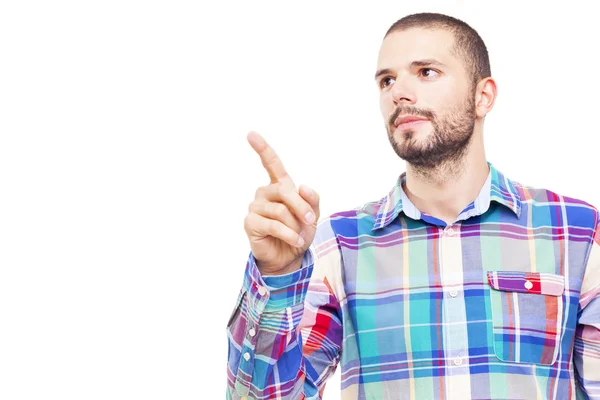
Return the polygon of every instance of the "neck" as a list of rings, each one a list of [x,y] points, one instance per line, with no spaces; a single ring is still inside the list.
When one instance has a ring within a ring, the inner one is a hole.
[[[449,161],[433,168],[425,170],[416,168],[407,163],[406,180],[404,189],[408,197],[419,210],[442,220],[451,225],[463,209],[476,199],[489,174],[489,167],[486,160],[482,136],[482,130],[476,129],[463,157],[459,159]]]

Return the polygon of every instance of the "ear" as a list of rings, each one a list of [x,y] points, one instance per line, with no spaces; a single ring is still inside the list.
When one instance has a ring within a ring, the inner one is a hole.
[[[475,96],[475,109],[477,118],[481,118],[486,117],[487,113],[491,111],[494,105],[497,94],[497,87],[495,81],[490,77],[481,80],[477,85]]]

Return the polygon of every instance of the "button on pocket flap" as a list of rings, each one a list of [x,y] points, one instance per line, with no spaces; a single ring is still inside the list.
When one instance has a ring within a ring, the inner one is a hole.
[[[558,274],[534,272],[508,271],[488,271],[487,274],[489,285],[494,289],[502,291],[517,292],[557,296],[561,296],[564,291],[564,277]]]

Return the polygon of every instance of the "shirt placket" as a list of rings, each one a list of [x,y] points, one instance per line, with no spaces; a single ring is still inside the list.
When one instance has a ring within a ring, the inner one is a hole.
[[[440,268],[443,291],[443,302],[444,352],[447,368],[446,390],[447,399],[464,400],[470,398],[470,386],[467,331],[464,290],[463,263],[460,224],[456,223],[449,225],[445,228],[441,228],[440,253]]]

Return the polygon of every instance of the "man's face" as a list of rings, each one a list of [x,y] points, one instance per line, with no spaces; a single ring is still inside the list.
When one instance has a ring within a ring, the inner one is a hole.
[[[475,120],[475,96],[470,77],[461,59],[452,54],[454,39],[452,33],[442,30],[429,30],[418,28],[412,28],[404,31],[393,32],[385,38],[380,49],[377,68],[376,81],[380,91],[380,106],[391,144],[399,157],[416,167],[430,169],[448,161],[461,159],[472,136]],[[422,121],[410,122],[413,117],[420,118]]]

